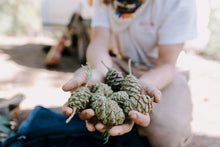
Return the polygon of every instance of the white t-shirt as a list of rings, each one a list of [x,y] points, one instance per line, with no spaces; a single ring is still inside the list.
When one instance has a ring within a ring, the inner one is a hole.
[[[196,11],[195,0],[147,0],[145,3],[144,9],[126,29],[118,33],[120,40],[120,45],[123,50],[123,56],[131,58],[134,63],[139,64],[144,64],[149,67],[152,67],[153,65],[152,61],[158,57],[158,52],[157,45],[169,45],[180,44],[192,39],[196,37],[197,32],[196,23]],[[103,27],[111,29],[113,25],[111,24],[109,14],[111,14],[108,8],[112,5],[107,6],[99,4],[98,0],[94,0],[94,10],[91,27]],[[139,9],[144,6],[141,6]],[[120,27],[120,23],[118,26]]]

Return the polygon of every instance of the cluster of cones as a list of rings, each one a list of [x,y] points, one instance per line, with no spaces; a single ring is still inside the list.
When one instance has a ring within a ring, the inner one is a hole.
[[[71,120],[75,113],[76,112],[80,112],[85,109],[92,108],[95,112],[95,116],[97,120],[108,126],[114,126],[123,124],[125,120],[128,116],[128,113],[133,110],[140,112],[144,114],[149,113],[152,109],[153,98],[148,95],[141,94],[141,86],[138,80],[131,72],[131,60],[129,60],[128,66],[129,70],[129,74],[124,77],[122,73],[113,68],[109,68],[103,63],[108,69],[105,79],[105,83],[97,83],[92,86],[91,90],[87,88],[88,85],[91,79],[92,71],[88,65],[81,67],[85,69],[87,76],[87,83],[85,87],[80,87],[71,93],[71,95],[68,100],[68,106],[74,110],[72,114],[67,120],[67,124]]]

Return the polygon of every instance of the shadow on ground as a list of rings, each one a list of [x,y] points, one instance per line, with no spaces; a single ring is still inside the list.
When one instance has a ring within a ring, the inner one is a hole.
[[[20,46],[10,47],[6,49],[0,49],[0,51],[4,53],[4,54],[8,54],[10,57],[9,61],[10,60],[11,60],[17,63],[17,64],[33,68],[39,68],[51,70],[56,71],[68,72],[72,72],[76,70],[80,65],[80,63],[77,58],[77,55],[75,54],[68,55],[62,56],[59,62],[59,64],[53,67],[46,67],[45,64],[46,52],[42,49],[46,46],[42,45],[34,44],[26,44]]]

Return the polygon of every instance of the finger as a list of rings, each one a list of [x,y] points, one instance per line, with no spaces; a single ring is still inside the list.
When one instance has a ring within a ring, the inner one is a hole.
[[[95,126],[96,129],[100,132],[104,133],[106,129],[106,126],[105,125],[101,123],[97,123]]]
[[[87,131],[94,132],[96,130],[94,125],[88,121],[86,119],[85,123],[86,121],[86,128],[89,130]]]
[[[147,94],[148,95],[153,98],[155,103],[159,103],[160,99],[161,99],[162,95],[161,91],[153,86],[141,84],[142,86],[142,88],[141,93],[145,95]],[[142,82],[141,80],[140,83]]]
[[[91,109],[87,109],[83,110],[83,111],[79,113],[79,118],[83,120],[88,120],[92,118],[95,114],[95,112]]]
[[[70,116],[72,113],[73,112],[71,108],[66,105],[68,105],[67,101],[63,106],[62,109],[62,113],[66,116]]]
[[[76,88],[81,86],[84,82],[82,79],[83,78],[75,78],[70,80],[62,86],[62,89],[65,91],[70,91],[76,89]]]
[[[143,127],[147,127],[150,123],[150,118],[148,113],[145,115],[136,111],[130,111],[129,113],[129,117],[137,124]]]
[[[155,103],[159,103],[160,99],[161,99],[162,95],[161,91],[155,88],[153,88],[149,90],[148,93],[150,96],[154,97],[154,101]]]
[[[117,136],[122,135],[131,131],[134,124],[134,123],[132,120],[130,123],[122,124],[124,125],[115,126],[110,129],[109,134],[112,136]]]
[[[142,93],[145,94],[149,95],[149,96],[154,98],[154,102],[156,103],[160,103],[159,102],[162,96],[162,94],[160,90],[156,88],[152,87],[147,86],[149,87],[143,89]]]
[[[63,85],[62,88],[64,91],[69,91],[74,90],[74,89],[79,87],[86,83],[86,78],[83,73],[82,74],[74,78],[73,78]]]

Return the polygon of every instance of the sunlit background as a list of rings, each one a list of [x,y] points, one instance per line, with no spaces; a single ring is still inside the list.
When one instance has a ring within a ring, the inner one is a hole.
[[[53,68],[49,68],[45,66],[45,60],[47,53],[43,48],[48,45],[55,46],[61,38],[72,15],[76,12],[80,13],[85,20],[90,20],[92,15],[92,8],[89,4],[90,0],[67,0],[63,1],[59,0],[0,0],[0,98],[9,98],[18,93],[25,94],[25,99],[21,104],[21,109],[32,109],[37,105],[41,105],[46,107],[61,106],[67,99],[70,93],[63,92],[61,88],[64,83],[72,77],[74,70],[80,66],[80,62],[77,61],[76,56],[72,55],[63,55],[57,67]],[[183,69],[189,72],[189,84],[191,88],[194,107],[192,127],[194,135],[193,141],[190,147],[220,147],[220,120],[219,116],[220,112],[220,24],[220,0],[197,0],[198,24],[198,37],[194,40],[187,42],[185,49],[178,61],[178,66]]]

